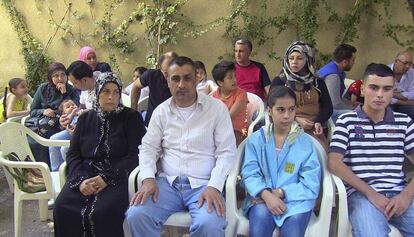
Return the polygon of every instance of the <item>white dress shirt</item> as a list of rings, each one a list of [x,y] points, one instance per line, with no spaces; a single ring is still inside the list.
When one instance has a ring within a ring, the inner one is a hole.
[[[187,176],[192,188],[196,188],[205,185],[213,187],[220,191],[222,191],[226,178],[232,166],[235,162],[237,150],[232,124],[229,112],[222,102],[214,98],[207,96],[202,93],[198,93],[195,109],[187,121],[179,113],[172,97],[161,104],[155,109],[152,115],[146,135],[143,138],[139,158],[140,162],[140,176],[141,180],[148,178],[154,178],[157,171],[157,162],[159,159],[158,174],[161,176],[166,176],[171,185],[177,176]]]
[[[400,93],[409,100],[414,100],[414,69],[410,68],[401,78],[399,82],[395,80],[395,91]],[[396,98],[392,98],[391,104],[395,104],[398,100]],[[389,65],[390,68],[393,69],[394,65],[395,64],[393,64]]]

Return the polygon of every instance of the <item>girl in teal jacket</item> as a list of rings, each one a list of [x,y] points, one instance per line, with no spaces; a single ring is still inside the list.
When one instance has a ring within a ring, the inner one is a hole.
[[[311,137],[295,122],[296,98],[295,93],[290,89],[284,86],[278,86],[271,90],[268,97],[269,114],[273,123],[263,127],[250,136],[246,142],[244,162],[242,168],[242,184],[247,191],[244,207],[245,214],[249,219],[251,237],[258,236],[262,237],[271,236],[276,226],[279,228],[282,236],[303,236],[307,226],[319,192],[321,177],[320,163]]]

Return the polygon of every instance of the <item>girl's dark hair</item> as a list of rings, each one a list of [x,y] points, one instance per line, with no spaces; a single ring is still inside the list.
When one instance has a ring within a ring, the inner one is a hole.
[[[19,84],[25,80],[21,78],[13,78],[11,79],[10,79],[8,84],[9,86],[10,87],[5,87],[5,90],[3,100],[3,117],[6,118],[7,118],[7,102],[6,102],[8,90],[8,88],[10,92],[14,94],[12,90],[12,89],[16,89]]]
[[[294,91],[289,88],[285,86],[276,86],[271,89],[268,95],[267,104],[270,108],[271,107],[275,104],[276,99],[281,98],[287,97],[292,98],[295,102],[296,105],[296,95]]]
[[[200,61],[194,61],[196,71],[198,69],[202,69],[206,74],[206,69],[204,63]]]
[[[133,72],[137,72],[141,75],[143,75],[146,70],[147,72],[147,68],[145,67],[136,67]]]
[[[13,93],[11,89],[16,89],[19,84],[25,80],[21,78],[13,78],[11,79],[10,80],[8,84],[10,89],[11,94],[12,93]]]

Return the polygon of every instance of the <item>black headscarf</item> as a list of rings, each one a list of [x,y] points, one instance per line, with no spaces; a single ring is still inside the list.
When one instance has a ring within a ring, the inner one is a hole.
[[[91,166],[95,167],[99,172],[99,174],[104,180],[108,185],[115,185],[118,181],[119,173],[118,169],[114,169],[110,164],[109,158],[110,148],[108,144],[108,139],[111,127],[111,117],[122,112],[124,108],[121,101],[122,83],[113,72],[106,72],[104,73],[100,73],[96,81],[95,87],[96,99],[93,106],[94,111],[96,111],[100,120],[99,128],[98,141],[99,139],[98,145],[95,149],[95,155],[104,157],[103,161],[97,161],[91,162]],[[99,96],[102,90],[107,83],[113,83],[118,86],[120,100],[118,106],[112,111],[108,112],[103,110],[99,103]]]
[[[122,88],[122,84],[121,80],[118,79],[117,75],[111,72],[103,72],[105,73],[100,73],[96,80],[95,87],[96,100],[95,101],[93,105],[93,108],[98,114],[101,118],[105,118],[114,113],[116,114],[121,112],[124,108],[124,107],[120,98],[119,102],[118,106],[116,107],[114,111],[106,112],[108,111],[103,111],[99,103],[99,96],[102,91],[103,87],[108,83],[114,83],[118,88],[120,97],[121,99]]]

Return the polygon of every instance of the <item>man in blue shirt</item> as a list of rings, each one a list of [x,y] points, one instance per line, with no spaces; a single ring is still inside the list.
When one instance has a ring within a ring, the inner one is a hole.
[[[318,71],[320,77],[324,79],[329,92],[331,98],[334,111],[332,115],[334,122],[340,114],[351,111],[353,109],[349,101],[343,98],[343,95],[345,91],[345,85],[346,71],[350,71],[354,64],[356,55],[356,48],[350,45],[346,44],[342,44],[337,47],[333,53],[334,59],[324,66]]]

